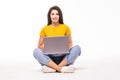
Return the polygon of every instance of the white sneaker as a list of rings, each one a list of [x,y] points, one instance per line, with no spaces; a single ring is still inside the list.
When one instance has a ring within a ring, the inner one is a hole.
[[[56,72],[56,70],[44,65],[42,68],[42,71],[45,73],[51,73]]]
[[[75,67],[72,65],[68,65],[70,66],[66,66],[62,67],[61,72],[64,73],[73,73],[75,71]]]

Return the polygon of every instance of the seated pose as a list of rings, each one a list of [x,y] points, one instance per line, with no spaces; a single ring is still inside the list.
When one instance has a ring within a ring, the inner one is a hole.
[[[63,21],[63,18],[61,9],[57,6],[54,6],[49,9],[47,17],[48,17],[48,24],[42,28],[40,32],[40,36],[38,44],[38,48],[35,48],[33,52],[33,55],[42,66],[42,71],[45,72],[54,72],[69,73],[73,73],[75,70],[75,66],[74,68],[73,64],[78,56],[80,56],[81,52],[80,46],[78,45],[72,46],[72,42],[71,31],[69,27],[70,26],[65,25]],[[43,49],[44,51],[44,37],[48,37],[51,36],[68,36],[69,38],[69,54],[54,54],[48,55],[44,54]]]

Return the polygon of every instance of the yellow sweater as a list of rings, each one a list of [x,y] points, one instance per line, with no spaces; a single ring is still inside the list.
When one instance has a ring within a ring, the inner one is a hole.
[[[56,27],[52,27],[51,25],[45,26],[43,27],[40,33],[40,36],[43,37],[56,36],[67,36],[71,34],[71,30],[70,29],[67,25],[64,24],[60,24]]]

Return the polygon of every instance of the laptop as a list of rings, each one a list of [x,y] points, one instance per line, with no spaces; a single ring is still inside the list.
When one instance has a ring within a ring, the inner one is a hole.
[[[69,41],[68,36],[56,36],[54,37],[44,37],[44,48],[43,52],[46,54],[65,54],[69,53]]]

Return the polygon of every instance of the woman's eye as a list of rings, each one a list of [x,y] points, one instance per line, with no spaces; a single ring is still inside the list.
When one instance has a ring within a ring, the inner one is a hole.
[[[60,15],[58,13],[55,15]]]
[[[53,15],[54,15],[54,13],[50,14]]]

